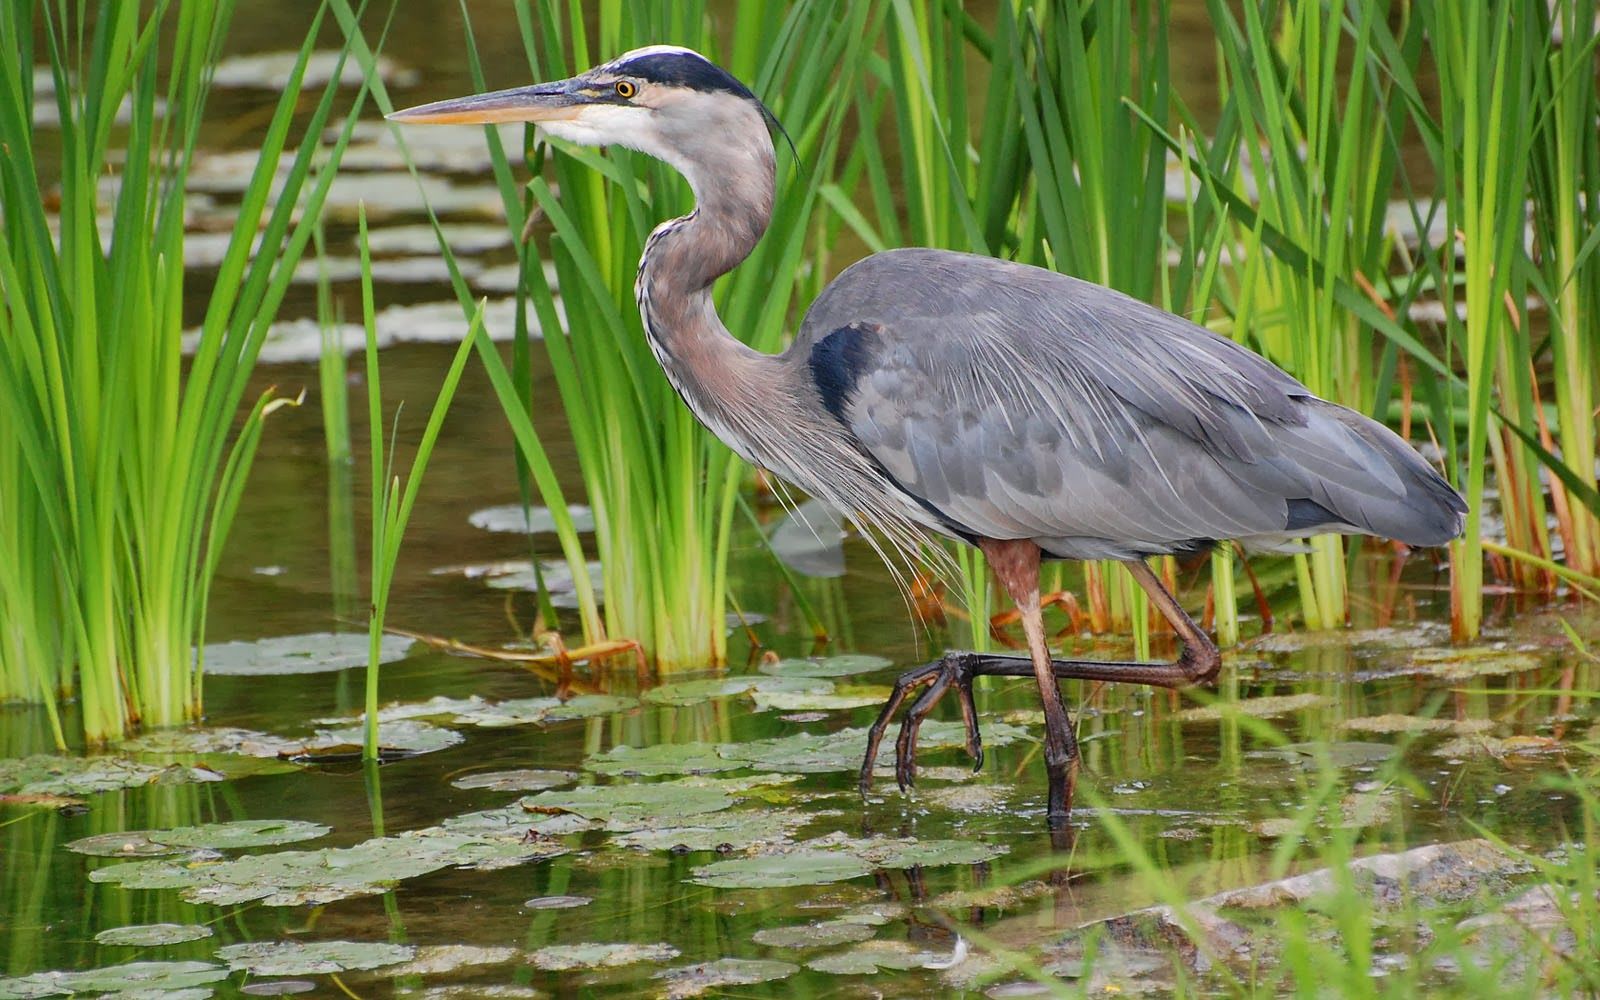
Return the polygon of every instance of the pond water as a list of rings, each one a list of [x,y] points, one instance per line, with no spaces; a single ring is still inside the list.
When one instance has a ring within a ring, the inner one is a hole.
[[[365,768],[325,732],[359,711],[361,670],[210,677],[203,742],[148,741],[90,792],[58,762],[15,763],[49,748],[38,712],[0,707],[0,792],[68,797],[0,804],[0,958],[0,997],[78,992],[121,995],[503,996],[664,994],[910,996],[967,989],[1007,997],[1038,988],[1026,971],[1075,990],[1166,991],[1180,974],[1211,990],[1252,972],[1185,965],[1117,920],[1162,900],[1163,885],[1196,899],[1320,866],[1350,832],[1363,855],[1493,836],[1538,855],[1582,835],[1582,802],[1548,783],[1595,741],[1600,668],[1571,649],[1558,618],[1594,638],[1600,623],[1590,611],[1504,607],[1479,648],[1449,649],[1445,582],[1430,560],[1366,548],[1359,558],[1353,632],[1266,634],[1229,653],[1218,698],[1071,684],[1086,765],[1071,838],[1048,836],[1032,681],[980,680],[976,697],[990,752],[974,775],[946,704],[924,731],[919,788],[903,795],[883,769],[865,799],[854,788],[862,734],[894,674],[936,654],[945,636],[910,623],[898,593],[865,545],[851,543],[845,577],[804,583],[831,621],[834,643],[818,651],[753,533],[735,555],[741,603],[760,623],[734,632],[727,682],[652,690],[625,664],[577,672],[576,700],[560,706],[554,673],[412,645],[383,671],[383,701],[413,707],[387,723],[387,742],[421,751]],[[263,366],[255,381],[309,401],[272,419],[214,596],[212,642],[352,630],[350,585],[332,570],[328,484],[314,361]],[[496,647],[531,624],[530,595],[496,589],[458,568],[530,557],[525,537],[474,528],[471,513],[517,499],[511,440],[485,379],[472,370],[454,404],[409,531],[388,620],[409,631]],[[468,90],[459,62],[435,39],[459,34],[455,4],[426,5],[445,25],[401,17],[390,51],[427,81],[400,94],[420,100]],[[383,353],[386,400],[409,402],[400,440],[415,440],[452,347],[405,343]],[[1523,869],[1497,851],[1445,916],[1466,920],[1520,888]],[[251,44],[291,36],[297,4],[245,6],[236,36]],[[441,284],[393,281],[382,286],[379,306],[436,301]],[[455,221],[491,222],[469,192],[484,180],[457,165],[443,173],[465,190]],[[246,115],[271,94],[223,91],[219,121]],[[1090,657],[1129,657],[1127,642],[1078,638],[1065,647]],[[509,259],[507,248],[484,236],[482,273]],[[348,489],[356,524],[366,523],[360,468]],[[309,284],[285,305],[285,318],[311,313]],[[1085,964],[1084,949],[1120,945],[1117,961]],[[330,226],[331,253],[351,255],[350,230]],[[351,413],[365,413],[360,380],[351,379]],[[1140,874],[1140,855],[1164,873],[1159,883]],[[534,536],[532,551],[552,558],[554,542]],[[169,923],[174,930],[103,933]],[[34,976],[76,969],[83,979]]]

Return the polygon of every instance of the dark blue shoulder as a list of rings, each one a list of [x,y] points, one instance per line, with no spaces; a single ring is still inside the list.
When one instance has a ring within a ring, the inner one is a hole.
[[[876,356],[879,341],[877,325],[857,322],[841,327],[820,338],[813,344],[808,360],[810,372],[824,406],[841,422],[848,422],[846,411],[860,380],[869,369]]]

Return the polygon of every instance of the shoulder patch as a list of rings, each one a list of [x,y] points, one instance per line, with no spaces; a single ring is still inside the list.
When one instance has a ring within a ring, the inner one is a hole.
[[[847,423],[847,408],[855,394],[857,385],[875,357],[878,338],[876,324],[850,323],[819,339],[812,347],[808,361],[810,372],[822,403],[840,423]]]

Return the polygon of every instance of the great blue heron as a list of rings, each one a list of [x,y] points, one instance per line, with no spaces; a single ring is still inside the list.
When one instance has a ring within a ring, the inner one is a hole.
[[[871,731],[860,783],[869,783],[880,738],[909,692],[928,686],[907,711],[897,740],[896,775],[902,789],[913,782],[917,728],[947,690],[955,687],[967,731],[967,749],[981,765],[982,751],[971,687],[976,675],[1034,676],[1043,702],[1051,822],[1067,817],[1078,753],[1057,680],[1074,678],[1174,687],[1212,680],[1220,667],[1219,651],[1143,561],[1152,555],[1193,553],[1225,538],[1268,543],[1324,532],[1373,534],[1415,545],[1441,545],[1463,529],[1465,502],[1405,441],[1372,419],[1318,398],[1279,368],[1232,341],[1107,288],[1034,267],[945,250],[901,249],[874,254],[848,268],[815,300],[790,348],[778,356],[757,352],[730,335],[714,309],[710,285],[748,256],[770,221],[776,168],[769,110],[735,77],[691,49],[653,46],[637,49],[571,79],[423,105],[390,116],[408,123],[530,122],[571,143],[629,147],[665,161],[687,177],[698,207],[654,229],[641,257],[635,289],[649,345],[671,383],[697,418],[734,450],[908,549],[928,531],[977,545],[1019,609],[1030,656],[954,653],[902,675]],[[1184,643],[1175,663],[1052,660],[1043,631],[1038,584],[1040,559],[1121,559]]]

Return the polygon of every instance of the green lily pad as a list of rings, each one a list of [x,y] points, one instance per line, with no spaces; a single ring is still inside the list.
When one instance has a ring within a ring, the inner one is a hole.
[[[1396,748],[1389,744],[1353,741],[1318,741],[1292,744],[1259,751],[1253,751],[1247,756],[1266,759],[1279,759],[1312,770],[1319,768],[1323,760],[1335,768],[1356,767],[1376,764],[1395,756]]]
[[[457,714],[453,721],[457,724],[469,724],[487,728],[496,728],[572,720],[614,714],[632,710],[638,706],[638,701],[632,697],[604,695],[579,695],[564,703],[553,697],[537,697],[489,703],[473,710]]]
[[[466,968],[505,964],[517,959],[521,953],[517,948],[498,946],[445,945],[422,945],[416,947],[415,955],[410,961],[387,969],[386,975],[392,977],[442,975]]]
[[[296,820],[245,820],[153,831],[147,833],[152,840],[181,847],[206,847],[220,850],[264,846],[272,846],[314,839],[327,835],[332,828],[320,824]]]
[[[841,919],[797,925],[767,928],[757,931],[753,937],[755,943],[770,947],[790,949],[799,949],[855,943],[873,938],[876,934],[876,928],[866,923]]]
[[[740,850],[786,842],[793,831],[814,819],[811,814],[790,809],[768,809],[755,810],[729,810],[692,817],[693,822],[682,825],[636,828],[617,835],[611,842],[617,846],[647,850],[678,850],[705,851],[733,849]]]
[[[176,784],[226,780],[226,775],[206,767],[184,763],[160,764],[108,756],[92,757],[36,756],[0,760],[0,793],[75,796],[154,784]]]
[[[0,980],[0,1000],[18,1000],[63,995],[112,993],[119,996],[133,992],[148,992],[154,995],[163,995],[157,991],[173,993],[205,986],[228,978],[228,970],[222,966],[196,961],[136,962],[99,969],[43,972],[21,977]]]
[[[556,531],[555,520],[548,508],[535,506],[525,509],[519,504],[508,504],[474,511],[469,517],[469,523],[480,530],[502,533],[529,534],[551,533]],[[566,508],[578,532],[593,532],[594,520],[591,510],[584,505],[572,504]]]
[[[886,940],[863,943],[849,950],[820,957],[807,962],[806,967],[815,971],[844,975],[872,975],[882,969],[907,970],[940,964],[949,957],[917,949],[902,941]]]
[[[542,769],[513,769],[507,770],[467,774],[452,780],[451,785],[456,788],[465,790],[480,789],[509,792],[534,792],[569,784],[578,777],[574,772]]]
[[[440,695],[423,702],[409,703],[393,703],[380,708],[378,714],[380,724],[411,719],[443,718],[477,710],[488,704],[485,699],[475,695],[464,698],[458,698]],[[316,725],[358,725],[364,721],[364,712],[353,716],[328,717],[313,720]]]
[[[271,759],[290,755],[301,746],[300,742],[275,735],[244,729],[223,727],[157,730],[125,741],[117,747],[121,752],[137,754],[199,755],[210,761],[217,755],[235,755]]]
[[[437,751],[456,745],[465,740],[460,733],[417,720],[408,719],[388,723],[380,722],[378,728],[378,741],[381,751],[391,754],[413,755]],[[301,743],[298,751],[292,756],[316,758],[339,757],[361,754],[365,736],[364,727],[356,725],[345,727],[319,730]]]
[[[1401,733],[1417,734],[1448,733],[1459,735],[1468,735],[1486,732],[1493,729],[1495,725],[1494,720],[1482,719],[1459,720],[1443,718],[1429,718],[1399,714],[1382,715],[1347,719],[1340,723],[1339,728],[1353,731],[1384,734]]]
[[[365,633],[310,633],[298,635],[272,637],[250,642],[238,641],[206,645],[203,656],[204,668],[207,674],[233,676],[271,676],[338,671],[367,664],[369,639]],[[405,658],[413,643],[409,638],[385,635],[380,642],[380,661],[386,663]]]
[[[843,852],[815,850],[795,850],[788,853],[764,855],[720,861],[694,868],[692,881],[698,884],[721,888],[771,888],[818,885],[847,880],[871,874],[875,866],[862,858]]]
[[[831,678],[878,671],[893,666],[893,661],[882,657],[863,654],[843,654],[822,658],[780,660],[774,663],[762,664],[760,668],[763,672],[777,676],[794,677]]]
[[[719,811],[733,806],[734,800],[728,793],[716,788],[688,786],[675,782],[648,784],[620,784],[585,786],[563,790],[547,790],[523,799],[520,805],[529,812],[569,812],[591,819],[629,826],[647,826],[673,820],[679,825],[686,825],[681,818]]]
[[[454,866],[490,870],[566,853],[570,849],[552,837],[528,837],[529,821],[516,826],[471,830],[442,825],[371,840],[349,847],[249,855],[207,864],[187,864],[161,859],[122,863],[92,870],[90,881],[117,884],[130,889],[180,889],[185,901],[229,906],[258,899],[268,906],[293,906],[324,903],[383,892],[395,882]]]
[[[547,946],[531,954],[529,960],[535,967],[549,971],[561,971],[621,966],[647,962],[663,962],[678,957],[680,950],[668,944],[594,943]]]
[[[1311,693],[1293,695],[1270,696],[1232,701],[1219,701],[1214,704],[1189,708],[1177,713],[1176,718],[1181,721],[1215,721],[1226,718],[1248,717],[1255,718],[1268,718],[1323,707],[1331,702],[1326,695]]]
[[[409,961],[416,955],[413,946],[378,942],[327,941],[307,942],[249,942],[225,946],[217,951],[217,957],[227,963],[231,969],[261,976],[305,975],[376,969]]]
[[[213,936],[212,928],[203,925],[164,923],[128,926],[104,930],[95,935],[96,944],[113,946],[148,947],[181,943],[203,939]]]
[[[754,690],[751,694],[758,710],[797,711],[831,711],[881,706],[893,691],[888,686],[853,686],[820,693]]]
[[[1524,672],[1536,669],[1544,665],[1544,661],[1532,653],[1487,646],[1471,647],[1451,647],[1419,650],[1409,656],[1404,663],[1409,671],[1449,680],[1456,680]]]
[[[645,692],[642,698],[647,702],[660,705],[689,706],[719,698],[759,692],[824,693],[833,690],[830,682],[807,678],[782,678],[753,675],[740,675],[728,677],[708,678],[667,683]]]
[[[866,728],[852,728],[824,734],[807,733],[735,744],[718,745],[718,754],[756,769],[795,773],[811,773],[837,771],[855,771],[861,766],[866,744]],[[922,725],[917,746],[924,751],[945,747],[964,746],[965,731],[961,723],[931,720]],[[985,721],[983,731],[986,747],[1002,746],[1028,735],[1024,729],[1003,722]]]
[[[588,758],[584,763],[585,769],[607,775],[657,776],[667,774],[688,774],[716,772],[740,768],[744,765],[737,761],[731,761],[718,755],[716,745],[701,742],[678,744],[658,744],[641,748],[619,745],[602,754]]]
[[[750,985],[787,978],[799,971],[799,967],[791,963],[772,960],[757,960],[734,958],[724,958],[715,961],[665,970],[656,974],[655,978],[665,980],[667,984],[666,996],[675,1000],[698,996],[710,990],[729,986]]]
[[[90,856],[131,858],[165,856],[183,852],[181,848],[152,840],[149,835],[155,831],[129,831],[94,835],[79,839],[63,845],[67,850]]]

